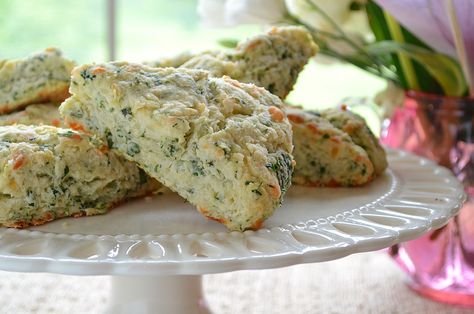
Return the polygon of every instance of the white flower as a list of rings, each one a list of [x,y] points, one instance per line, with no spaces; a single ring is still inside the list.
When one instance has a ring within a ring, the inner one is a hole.
[[[311,27],[324,32],[339,36],[341,35],[336,28],[340,29],[345,33],[345,37],[350,39],[354,43],[359,46],[363,46],[365,41],[372,35],[368,22],[365,10],[352,10],[351,5],[355,2],[352,0],[285,0],[289,12]],[[331,50],[343,56],[348,56],[357,53],[357,48],[345,41],[320,34],[319,38],[324,41]],[[319,54],[316,58],[317,61],[327,63],[332,59],[333,63],[336,59]],[[325,13],[334,23],[327,20],[315,7],[315,6]],[[362,5],[366,2],[359,0],[358,3]]]
[[[282,20],[287,11],[283,0],[204,0],[199,0],[197,10],[203,24],[207,26],[217,27],[228,26],[233,26],[241,24],[269,24],[278,22]]]
[[[324,19],[321,14],[314,9],[306,0],[286,0],[285,2],[290,13],[309,25],[320,30],[327,31],[332,31],[334,30],[333,26]],[[349,19],[351,13],[350,6],[353,0],[310,0],[314,4],[327,14],[336,24],[340,26]]]
[[[340,55],[345,56],[349,56],[354,54],[358,52],[356,48],[352,45],[345,41],[328,38],[325,41],[329,48],[333,51],[334,51]],[[359,34],[355,33],[346,33],[346,37],[351,40],[354,44],[359,46],[360,47],[364,45],[364,43],[363,39]]]
[[[346,20],[342,26],[342,29],[347,32],[357,34],[366,40],[370,40],[374,39],[373,33],[370,27],[366,11],[362,9],[363,10],[351,11],[349,18]]]
[[[387,81],[387,88],[377,94],[374,99],[375,103],[380,106],[383,112],[383,116],[386,118],[390,118],[394,112],[396,107],[401,107],[405,99],[405,91],[391,81]]]
[[[199,0],[197,7],[197,11],[202,23],[206,26],[215,27],[224,26],[228,26],[225,20],[225,5],[226,1],[218,0]]]

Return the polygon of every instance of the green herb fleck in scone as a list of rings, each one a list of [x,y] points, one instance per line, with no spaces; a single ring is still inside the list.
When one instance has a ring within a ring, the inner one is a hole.
[[[28,106],[23,110],[4,115],[0,115],[0,126],[19,124],[28,125],[50,125],[60,127],[64,127],[64,124],[63,124],[59,114],[58,105],[50,103],[48,104],[33,104]]]
[[[0,191],[0,225],[21,228],[33,225],[38,225],[61,217],[104,214],[113,206],[128,198],[143,195],[156,190],[160,186],[155,180],[151,179],[133,163],[107,150],[107,146],[100,140],[72,130],[46,126],[32,126],[16,125],[16,126],[0,126]]]
[[[285,115],[280,109],[281,101],[264,89],[251,84],[244,84],[228,78],[211,78],[207,71],[166,68],[152,68],[136,64],[114,62],[100,65],[84,65],[73,70],[71,89],[72,96],[62,104],[60,111],[66,122],[77,128],[83,128],[104,138],[111,148],[132,161],[136,162],[149,174],[197,206],[199,211],[208,217],[224,224],[232,230],[258,229],[280,204],[283,196],[290,184],[293,165],[291,127]]]
[[[47,102],[52,102],[59,103],[68,97],[68,91],[71,71],[75,63],[64,58],[59,50],[53,48],[49,48],[42,52],[37,53],[25,58],[16,60],[0,60],[0,114],[6,113],[20,109],[29,104]]]
[[[321,116],[325,118],[337,128],[347,133],[351,137],[354,142],[365,150],[374,167],[374,171],[375,175],[381,175],[388,166],[387,158],[385,151],[377,139],[368,127],[363,118],[347,109],[345,105],[340,108],[333,108],[322,111]]]
[[[315,55],[318,50],[308,31],[300,27],[288,26],[272,28],[268,33],[256,36],[240,43],[234,51],[228,52],[210,51],[201,53],[191,58],[187,53],[178,58],[149,63],[150,66],[179,66],[183,68],[208,70],[213,76],[220,77],[225,75],[244,83],[251,83],[264,88],[283,99],[291,91],[299,73],[307,63],[310,58]]]
[[[370,181],[373,177],[373,166],[366,152],[352,141],[350,137],[344,132],[336,128],[318,114],[296,108],[286,107],[286,111],[288,118],[292,125],[293,133],[294,149],[293,153],[296,163],[295,170],[293,176],[293,183],[302,185],[317,186],[327,186],[331,187],[342,186],[356,186],[364,184]]]

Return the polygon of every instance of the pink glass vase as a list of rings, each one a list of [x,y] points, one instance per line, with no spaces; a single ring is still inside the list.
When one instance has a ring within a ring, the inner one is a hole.
[[[406,95],[404,106],[397,109],[391,119],[384,122],[381,140],[387,146],[406,150],[431,159],[451,169],[458,179],[463,182],[468,196],[468,200],[457,217],[453,218],[447,225],[418,239],[394,246],[388,251],[401,268],[408,274],[410,287],[419,293],[437,301],[467,306],[474,306],[474,132],[473,128],[474,116],[474,98],[458,98],[426,94],[410,91]]]

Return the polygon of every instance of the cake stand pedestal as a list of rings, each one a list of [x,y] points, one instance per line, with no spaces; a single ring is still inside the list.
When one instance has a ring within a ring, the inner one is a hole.
[[[210,314],[202,292],[202,276],[198,275],[178,275],[174,276],[151,276],[147,277],[139,276],[116,276],[112,277],[111,299],[109,304],[108,313],[113,314],[145,313],[169,313]]]

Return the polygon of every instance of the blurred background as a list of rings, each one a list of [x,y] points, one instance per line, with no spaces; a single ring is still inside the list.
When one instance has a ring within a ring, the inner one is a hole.
[[[50,46],[62,49],[66,57],[75,60],[78,64],[114,60],[141,62],[174,55],[184,51],[199,51],[213,49],[225,49],[218,42],[223,39],[240,40],[263,31],[262,26],[246,25],[224,28],[207,28],[201,25],[196,9],[198,0],[19,0],[0,0],[0,59],[21,58]],[[470,309],[453,308],[424,300],[415,296],[403,285],[401,272],[381,253],[358,254],[335,262],[307,265],[301,265],[285,269],[254,272],[241,272],[238,277],[228,274],[207,276],[206,292],[213,307],[223,312],[246,313],[246,309],[238,307],[250,304],[250,308],[263,313],[269,313],[292,306],[307,305],[301,312],[365,313],[418,313],[416,309],[423,309],[423,313],[472,313]],[[54,302],[48,303],[47,312],[90,312],[105,304],[108,281],[103,277],[74,277],[40,274],[18,274],[2,272],[0,311],[37,313],[44,300],[43,292],[47,291]],[[313,109],[323,109],[345,102],[370,104],[375,95],[386,87],[386,81],[348,64],[316,56],[301,73],[293,91],[286,100],[291,103]],[[451,155],[455,157],[452,167],[468,187],[472,186],[472,137],[462,138],[456,135]],[[428,133],[421,127],[419,140],[414,140],[407,135],[419,136],[414,128],[408,128],[407,120],[400,119],[398,123],[407,139],[397,133],[393,136],[417,148],[426,139],[428,149],[421,153],[431,158],[437,155],[429,150],[436,150],[444,140],[437,141],[435,136],[424,136],[441,134],[440,128],[427,126]],[[362,114],[374,132],[379,134],[381,122],[380,114],[373,106],[355,106],[354,111]],[[216,290],[219,283],[232,284],[236,277],[241,281],[241,286],[250,286],[250,290]],[[454,239],[436,236],[442,248],[450,252],[457,252],[448,245],[455,245]],[[270,300],[274,287],[278,286],[287,297],[277,299],[275,303],[260,301]],[[443,252],[425,253],[416,242],[414,252],[428,255],[435,264],[439,260],[431,257],[436,253],[444,259]],[[15,297],[24,293],[26,286],[33,290],[27,299]],[[85,285],[100,293],[91,295],[82,293]],[[466,224],[466,234],[473,222],[464,218],[460,220]],[[408,16],[417,10],[404,9],[402,16]],[[444,264],[440,262],[438,267],[444,272]],[[252,295],[249,303],[241,302]],[[405,5],[410,2],[419,3],[424,1],[405,1]],[[303,279],[291,282],[291,277]],[[430,63],[435,69],[439,63]],[[232,303],[231,297],[240,302]],[[468,118],[472,120],[472,109]],[[355,290],[360,297],[354,297]],[[338,0],[330,3],[343,3]],[[295,312],[294,308],[286,313]]]
[[[170,1],[166,0],[26,0],[19,1],[8,0],[0,0],[0,59],[19,58],[53,45],[63,50],[66,56],[80,63],[105,61],[111,58],[137,62],[168,56],[187,50],[198,51],[218,48],[223,49],[217,42],[221,39],[242,39],[262,31],[259,26],[247,25],[229,28],[207,28],[201,25],[196,10],[197,0]],[[351,65],[339,63],[326,64],[312,60],[301,75],[295,88],[288,98],[289,102],[316,109],[334,106],[347,97],[366,97],[370,99],[385,86],[385,81]],[[377,119],[373,118],[371,122],[373,128],[377,128]]]

